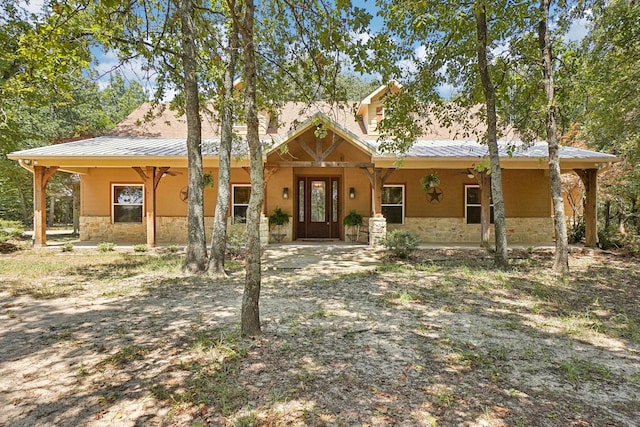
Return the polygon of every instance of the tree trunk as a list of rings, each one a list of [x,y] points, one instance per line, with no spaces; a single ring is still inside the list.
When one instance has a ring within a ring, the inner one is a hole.
[[[47,227],[51,227],[51,229],[54,225],[55,219],[55,196],[51,195],[49,199],[49,206],[47,223]]]
[[[495,100],[495,90],[489,73],[487,55],[487,35],[486,6],[482,1],[474,6],[477,34],[477,51],[479,72],[484,92],[487,117],[487,141],[489,152],[491,171],[491,184],[494,209],[495,243],[496,243],[495,264],[499,269],[507,269],[509,264],[507,249],[506,226],[499,152],[497,141],[497,118]]]
[[[540,7],[542,17],[538,27],[538,41],[541,50],[545,91],[547,99],[546,128],[549,156],[549,164],[550,186],[554,215],[554,225],[556,241],[555,252],[554,270],[563,274],[569,274],[568,253],[568,238],[562,191],[561,171],[559,161],[559,148],[557,134],[554,77],[552,51],[548,23],[550,0],[541,0]]]
[[[604,222],[605,220],[604,229],[604,233],[608,233],[610,227],[611,211],[611,203],[610,199],[605,201],[604,210]]]
[[[218,188],[214,219],[211,250],[208,268],[209,275],[226,277],[224,266],[227,238],[227,224],[230,196],[230,184],[231,152],[233,137],[234,107],[234,88],[233,84],[238,54],[237,50],[239,45],[236,25],[232,23],[232,28],[229,35],[228,63],[225,72],[223,97],[221,107],[221,138],[219,152]]]
[[[182,42],[182,58],[184,86],[185,111],[187,124],[188,185],[188,242],[184,270],[191,273],[200,273],[206,271],[207,265],[207,257],[204,222],[204,210],[203,167],[201,147],[201,124],[197,78],[197,69],[195,39],[195,5],[193,0],[180,0],[179,7],[180,11]]]
[[[250,156],[251,194],[247,214],[248,257],[246,263],[246,274],[244,291],[242,303],[241,326],[241,332],[243,336],[254,336],[260,334],[261,330],[259,314],[259,301],[261,282],[261,264],[260,219],[264,196],[264,176],[262,150],[258,132],[258,121],[256,99],[256,67],[253,29],[254,21],[254,7],[253,0],[246,0],[245,5],[244,18],[240,29],[244,50],[244,105],[247,123],[247,141],[249,146]]]

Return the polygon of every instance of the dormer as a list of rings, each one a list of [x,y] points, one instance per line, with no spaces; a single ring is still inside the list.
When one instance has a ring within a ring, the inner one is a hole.
[[[392,79],[388,84],[382,85],[361,101],[358,108],[357,115],[362,118],[366,131],[367,135],[378,135],[377,127],[381,120],[383,120],[385,116],[384,96],[390,93],[396,93],[400,91],[402,87],[400,83]]]
[[[272,124],[276,119],[276,117],[271,115],[268,111],[264,111],[258,113],[259,129],[259,135],[266,135],[269,131]],[[235,120],[233,128],[234,132],[235,132],[241,135],[246,135],[247,131],[247,127],[244,121],[244,114],[240,114]],[[244,87],[244,81],[240,78],[236,78],[233,83],[234,90],[237,92],[241,92]]]

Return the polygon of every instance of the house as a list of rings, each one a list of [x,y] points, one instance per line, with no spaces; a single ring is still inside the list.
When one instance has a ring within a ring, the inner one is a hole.
[[[266,217],[278,206],[291,215],[284,241],[300,239],[345,239],[343,216],[354,209],[367,218],[368,232],[362,235],[374,245],[389,230],[401,228],[416,232],[424,243],[453,243],[478,244],[480,240],[481,189],[474,169],[488,154],[487,147],[473,140],[451,138],[455,130],[433,126],[402,158],[379,150],[377,125],[384,117],[384,95],[390,90],[400,90],[399,85],[384,85],[360,102],[355,119],[349,108],[289,103],[276,116],[265,113],[260,116],[261,139],[266,147],[264,158],[266,187],[264,208],[263,241],[268,241]],[[152,121],[143,120],[150,107],[144,104],[106,136],[15,152],[8,155],[34,174],[35,246],[46,245],[45,198],[47,180],[57,171],[77,173],[81,178],[80,240],[162,244],[185,243],[187,234],[187,192],[186,123],[171,111],[160,111]],[[501,140],[500,146],[508,242],[522,244],[543,244],[554,241],[546,143],[538,142],[529,146],[514,140]],[[596,196],[598,171],[619,160],[613,155],[563,146],[560,153],[562,172],[579,174],[586,187],[587,246],[596,244]],[[250,194],[249,163],[241,148],[232,157],[230,223],[242,227]],[[206,230],[211,230],[216,199],[219,129],[217,122],[204,120],[203,125],[203,160],[205,172],[213,177],[213,186],[205,189]],[[425,176],[436,173],[440,182],[424,190],[420,180]],[[241,137],[247,129],[240,125],[234,128]]]

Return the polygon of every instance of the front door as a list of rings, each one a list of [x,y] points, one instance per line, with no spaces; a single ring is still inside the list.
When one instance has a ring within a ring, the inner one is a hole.
[[[340,235],[339,222],[340,213],[339,204],[340,193],[339,195],[340,183],[338,177],[297,177],[297,218],[296,222],[298,238],[339,238]]]

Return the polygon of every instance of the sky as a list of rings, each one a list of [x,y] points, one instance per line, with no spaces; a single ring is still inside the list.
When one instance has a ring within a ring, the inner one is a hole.
[[[153,91],[155,84],[155,76],[143,71],[142,62],[138,60],[133,60],[126,64],[120,64],[115,51],[106,51],[94,47],[93,52],[96,56],[98,63],[94,64],[94,68],[98,75],[98,84],[102,87],[107,86],[109,79],[109,73],[118,69],[124,75],[125,79],[140,82],[149,94]],[[353,0],[351,4],[366,10],[374,16],[370,26],[371,31],[375,32],[381,29],[383,25],[382,19],[375,16],[376,9],[375,0]],[[565,41],[580,41],[587,33],[587,19],[584,18],[573,23],[568,32],[564,37]],[[42,13],[44,0],[18,0],[26,10],[32,13],[38,14]],[[455,88],[450,86],[441,86],[438,91],[441,95],[447,98],[451,97],[455,91]],[[419,55],[427,50],[423,46],[416,46],[416,53]],[[171,99],[175,94],[175,92],[171,92],[166,95],[165,100]],[[366,35],[354,35],[354,37],[366,37]],[[378,77],[373,74],[371,76]]]

